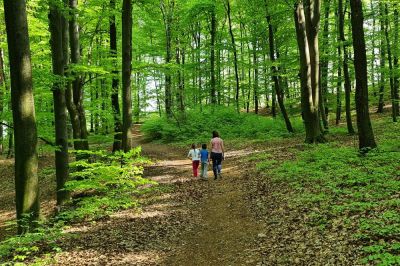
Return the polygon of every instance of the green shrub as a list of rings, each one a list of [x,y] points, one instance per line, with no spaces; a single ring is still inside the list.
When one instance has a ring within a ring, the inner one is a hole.
[[[182,142],[186,144],[191,143],[208,142],[211,136],[211,132],[215,130],[219,131],[222,137],[226,139],[239,139],[243,138],[252,139],[270,139],[278,137],[286,137],[288,134],[283,120],[278,118],[274,119],[253,114],[241,113],[237,113],[235,109],[223,107],[207,107],[200,111],[199,109],[189,110],[185,113],[185,118],[179,121],[171,119],[165,117],[148,119],[143,125],[141,129],[147,139],[152,141],[156,140],[164,142]],[[300,118],[291,119],[296,132],[300,132],[304,129]]]

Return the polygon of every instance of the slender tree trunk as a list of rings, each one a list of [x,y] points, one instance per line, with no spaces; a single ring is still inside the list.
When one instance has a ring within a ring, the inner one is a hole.
[[[113,152],[121,150],[122,138],[122,131],[121,114],[118,95],[119,89],[119,83],[117,65],[117,33],[115,17],[115,4],[116,6],[115,0],[110,0],[110,6],[111,14],[109,24],[110,30],[109,28],[110,42],[110,55],[113,62],[113,71],[111,101],[113,111],[114,125],[114,133]]]
[[[211,104],[215,105],[217,103],[216,94],[216,88],[215,67],[215,48],[216,28],[216,22],[215,5],[212,9],[211,14],[211,38],[210,57],[211,69],[210,73],[211,75],[210,79],[211,89]]]
[[[328,131],[329,127],[328,118],[328,103],[327,99],[328,87],[328,75],[329,57],[328,53],[329,49],[329,20],[331,0],[327,0],[325,5],[324,16],[323,38],[322,53],[322,58],[320,68],[321,79],[320,84],[320,97],[319,101],[320,105],[320,113],[323,125],[325,131]]]
[[[162,0],[161,6],[161,10],[163,14],[166,38],[166,56],[165,60],[166,64],[170,63],[172,59],[172,24],[173,18],[174,0],[167,0],[166,3]],[[165,75],[165,105],[166,113],[169,118],[172,118],[172,81],[171,74],[169,69],[167,69]]]
[[[392,57],[392,52],[389,34],[389,16],[388,5],[389,4],[385,3],[385,30],[384,30],[386,41],[386,45],[388,57],[389,67],[389,74],[391,91],[392,109],[392,118],[393,122],[397,122],[397,111],[395,107],[396,103],[396,98],[394,84],[393,64]]]
[[[369,114],[368,97],[367,68],[367,63],[364,30],[363,28],[364,20],[362,8],[362,0],[350,0],[351,6],[351,16],[352,32],[354,52],[354,62],[356,77],[356,101],[357,121],[359,140],[359,146],[360,150],[364,150],[366,148],[374,148],[377,146],[375,142],[374,135],[372,128]]]
[[[4,67],[3,54],[3,50],[4,49],[0,48],[0,121],[1,123],[3,119],[4,105],[5,87],[5,80]],[[0,155],[4,154],[3,153],[3,146],[4,136],[3,125],[0,125]]]
[[[238,112],[240,111],[239,104],[239,94],[240,90],[239,75],[238,71],[237,52],[236,45],[232,27],[231,15],[230,0],[226,0],[226,6],[225,6],[228,18],[229,32],[231,39],[231,43],[233,51],[234,59],[234,67],[235,73],[236,89],[235,94],[236,108]]]
[[[296,7],[295,14],[295,19],[297,39],[300,53],[301,75],[301,88],[302,111],[304,119],[306,132],[306,143],[326,142],[322,134],[320,126],[319,111],[319,61],[318,38],[318,32],[320,17],[320,4],[319,0],[304,0],[304,8],[303,6],[303,2],[299,2]]]
[[[379,2],[380,14],[380,67],[380,77],[379,92],[379,96],[377,113],[383,113],[385,104],[384,101],[384,92],[386,79],[385,75],[386,69],[386,55],[384,31],[384,16],[383,7],[381,2]]]
[[[32,75],[30,50],[26,9],[25,0],[4,0],[4,11],[7,35],[11,80],[11,96],[13,115],[15,142],[15,180],[16,202],[16,210],[19,234],[29,231],[35,224],[39,217],[39,186],[38,181],[37,134],[34,101],[32,89]]]
[[[254,104],[255,114],[258,114],[259,110],[259,106],[258,87],[258,67],[257,48],[257,40],[255,36],[253,39],[253,56],[254,74],[253,90],[254,98]]]
[[[346,9],[343,5],[343,0],[338,0],[339,27],[340,43],[342,47],[343,51],[343,62],[342,60],[343,68],[344,79],[345,95],[346,121],[348,133],[352,135],[355,133],[352,123],[351,112],[351,88],[349,71],[348,64],[348,54],[347,45],[345,37],[344,26],[344,18]]]
[[[341,44],[340,46],[339,44],[337,48],[338,52],[338,59],[339,63],[338,66],[337,83],[336,102],[336,125],[339,125],[341,118],[342,98],[341,93],[342,95],[342,64],[340,63],[342,60]]]
[[[279,106],[286,125],[287,130],[293,134],[294,130],[292,126],[288,115],[284,104],[284,98],[281,87],[279,76],[276,65],[275,64],[276,59],[275,56],[275,46],[274,31],[270,16],[267,16],[268,27],[269,31],[269,40],[270,58],[272,62],[271,70],[272,76],[272,80],[274,84],[274,91],[276,91]]]
[[[132,136],[131,132],[132,118],[132,102],[131,89],[132,49],[132,4],[131,0],[123,0],[122,21],[122,101],[123,110],[122,117],[123,115],[122,138],[122,148],[124,152],[128,152],[131,148],[131,142]]]
[[[63,55],[63,18],[61,12],[55,2],[50,2],[50,8],[49,21],[51,37],[52,62],[53,74],[59,77],[60,80],[54,82],[53,87],[53,94],[55,122],[55,143],[58,148],[55,152],[56,181],[57,185],[57,205],[61,205],[70,198],[67,190],[64,190],[64,186],[69,176],[69,164],[68,145],[67,122],[67,113],[64,86],[61,80],[64,75],[64,68],[66,64]]]
[[[65,91],[67,102],[67,106],[70,116],[72,127],[73,129],[74,145],[75,150],[88,150],[89,146],[87,138],[88,132],[87,134],[85,111],[83,105],[83,98],[82,79],[80,75],[72,71],[71,73],[74,78],[72,82],[72,89],[69,84],[69,88]],[[71,52],[71,64],[79,64],[81,55],[80,56],[79,33],[79,26],[77,20],[77,0],[69,0],[70,15],[69,26],[69,40]]]
[[[400,111],[399,108],[399,92],[400,78],[399,57],[399,10],[398,3],[395,3],[394,6],[394,50],[393,68],[394,78],[393,76],[394,82],[394,104],[392,108],[395,110],[396,116],[399,116]]]
[[[376,60],[375,47],[376,25],[376,20],[375,16],[372,16],[372,29],[371,46],[372,44],[371,54],[372,58],[371,59],[371,77],[372,89],[374,97],[376,97],[377,96],[375,80],[375,64]],[[374,6],[373,4],[374,0],[371,0],[370,3],[370,9],[371,14],[374,14]]]

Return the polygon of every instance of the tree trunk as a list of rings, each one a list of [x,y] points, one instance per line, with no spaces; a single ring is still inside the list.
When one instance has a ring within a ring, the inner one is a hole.
[[[239,104],[239,96],[240,88],[239,77],[238,68],[237,55],[237,51],[235,42],[235,38],[233,32],[232,26],[231,15],[230,0],[226,0],[226,6],[225,6],[228,18],[229,32],[231,39],[231,43],[233,51],[234,57],[234,68],[235,72],[236,90],[235,95],[236,107],[238,113],[240,111]]]
[[[0,121],[1,123],[3,119],[4,105],[5,85],[4,65],[3,56],[3,50],[4,49],[0,48]],[[4,136],[3,125],[0,125],[0,155],[4,154],[3,153],[3,146]]]
[[[341,45],[338,45],[337,49],[338,51],[338,60],[339,62],[338,67],[337,82],[336,101],[336,125],[339,125],[341,118],[342,98],[341,94],[342,92],[342,64],[339,63],[343,60],[342,59]]]
[[[359,140],[359,147],[362,151],[367,148],[374,148],[377,146],[375,142],[374,135],[372,128],[369,114],[368,97],[367,68],[367,63],[365,41],[363,25],[364,21],[362,7],[362,0],[350,0],[351,6],[351,18],[354,54],[354,62],[356,78],[356,101],[357,121]]]
[[[322,134],[319,121],[319,61],[318,38],[318,32],[320,17],[320,4],[319,0],[304,0],[304,8],[303,6],[303,2],[299,2],[296,7],[295,14],[295,18],[297,41],[300,53],[300,60],[301,91],[302,113],[304,118],[306,133],[306,143],[312,143],[325,142],[325,139]]]
[[[393,107],[396,113],[396,116],[399,116],[399,92],[400,78],[399,57],[399,10],[398,3],[395,3],[394,6],[394,57],[393,61],[394,75],[393,80],[394,78],[394,103]]]
[[[88,133],[87,133],[85,112],[83,104],[83,100],[82,77],[77,73],[71,71],[71,73],[74,78],[72,82],[72,89],[69,84],[69,88],[65,91],[67,102],[67,106],[70,116],[72,127],[73,129],[74,145],[75,150],[88,150],[89,146],[87,138]],[[80,62],[79,28],[77,20],[77,0],[69,0],[70,15],[69,26],[69,39],[71,54],[71,64],[79,64]]]
[[[131,84],[131,71],[132,67],[131,63],[132,59],[132,4],[131,0],[123,0],[122,21],[122,102],[123,110],[122,117],[123,115],[122,138],[122,148],[124,152],[128,152],[132,148],[131,146],[132,132],[131,134],[132,116],[132,107]]]
[[[210,82],[211,86],[211,104],[215,105],[217,103],[216,94],[216,88],[215,67],[215,48],[216,28],[216,21],[215,6],[214,6],[211,11],[211,41],[210,54],[211,74],[211,78]]]
[[[392,109],[392,118],[393,122],[397,122],[397,111],[395,107],[396,101],[395,91],[394,84],[393,63],[392,58],[392,53],[390,40],[389,33],[389,16],[388,5],[389,4],[385,3],[385,30],[384,30],[386,41],[386,45],[388,57],[389,65],[389,74],[391,91]]]
[[[172,33],[173,11],[175,3],[174,0],[167,0],[165,5],[164,0],[163,0],[161,4],[161,10],[163,14],[164,24],[165,28],[166,42],[166,54],[165,63],[168,64],[172,61]],[[169,118],[172,118],[173,114],[172,111],[172,81],[171,74],[169,69],[167,69],[165,75],[165,107],[166,113]]]
[[[53,74],[59,78],[59,80],[54,82],[53,87],[53,95],[55,123],[55,143],[57,147],[55,154],[56,179],[57,187],[57,205],[61,205],[69,199],[69,193],[64,188],[65,183],[68,179],[69,175],[68,135],[67,132],[67,115],[65,93],[62,78],[64,75],[64,68],[66,64],[63,55],[63,22],[62,24],[63,17],[56,2],[50,2],[49,25],[51,36],[52,66],[53,70]]]
[[[254,99],[254,104],[255,114],[258,114],[259,110],[259,106],[258,89],[258,68],[257,49],[257,39],[254,35],[253,40],[253,57],[254,75],[253,89]]]
[[[292,126],[288,115],[284,104],[284,99],[281,87],[279,76],[276,65],[275,64],[276,59],[275,56],[275,47],[274,30],[272,25],[270,16],[268,14],[267,18],[269,33],[269,42],[270,58],[272,62],[271,70],[272,76],[272,80],[274,84],[274,91],[276,91],[279,106],[286,125],[287,130],[293,134],[294,130]]]
[[[352,123],[351,112],[351,88],[349,72],[348,65],[348,54],[347,45],[345,37],[344,26],[344,17],[346,9],[343,5],[343,0],[338,0],[339,27],[340,43],[342,47],[343,51],[343,62],[342,60],[343,68],[344,79],[345,95],[345,101],[346,119],[347,129],[349,134],[352,135],[355,133]]]
[[[39,201],[38,167],[37,148],[37,133],[34,102],[33,94],[31,60],[26,9],[25,0],[4,0],[4,11],[7,35],[11,80],[11,96],[13,115],[15,142],[15,180],[16,202],[16,209],[18,228],[18,233],[21,234],[30,230],[38,219],[40,206]]]
[[[113,152],[121,150],[122,140],[122,131],[121,114],[118,95],[119,89],[119,81],[118,76],[119,74],[117,68],[117,33],[115,17],[114,13],[115,11],[115,4],[116,6],[115,0],[110,0],[110,6],[111,14],[109,24],[110,30],[109,28],[110,42],[110,55],[112,60],[113,66],[113,71],[111,101],[113,111],[114,125],[114,133]]]
[[[380,1],[379,5],[380,11],[380,49],[380,77],[379,92],[379,96],[377,113],[383,113],[385,103],[384,102],[384,93],[386,78],[385,79],[386,65],[386,53],[384,37],[384,16],[382,3]]]
[[[322,58],[320,68],[321,79],[320,84],[320,100],[319,98],[320,106],[319,105],[321,117],[323,124],[324,130],[327,131],[329,130],[328,115],[328,103],[327,99],[328,85],[328,77],[329,57],[328,53],[329,49],[329,20],[331,0],[327,0],[325,5],[324,16],[323,40],[322,48],[323,48],[322,54]]]

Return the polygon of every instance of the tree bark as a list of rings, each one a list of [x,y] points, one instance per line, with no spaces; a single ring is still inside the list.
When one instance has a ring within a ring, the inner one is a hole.
[[[110,5],[111,15],[109,19],[109,23],[110,47],[110,56],[113,62],[113,68],[112,75],[113,73],[112,83],[111,104],[112,104],[114,123],[114,133],[113,152],[121,150],[122,142],[122,131],[121,114],[119,102],[119,81],[118,76],[119,74],[117,68],[117,33],[115,16],[114,11],[115,13],[115,4],[116,6],[115,0],[110,0]]]
[[[123,110],[122,143],[122,148],[124,152],[128,152],[131,148],[131,140],[132,136],[131,132],[132,118],[132,107],[131,84],[131,73],[132,67],[131,63],[132,59],[132,4],[131,0],[123,0],[122,21],[122,101]]]
[[[318,38],[318,32],[320,17],[320,4],[319,0],[304,0],[304,7],[303,2],[299,2],[296,7],[295,14],[295,18],[297,41],[300,53],[300,63],[301,91],[302,113],[304,118],[306,133],[305,143],[312,143],[325,142],[325,139],[321,131],[319,117],[319,61]]]
[[[374,137],[373,129],[372,128],[369,114],[368,97],[367,68],[367,63],[365,41],[363,25],[364,21],[362,6],[362,0],[350,0],[351,6],[351,18],[353,42],[354,54],[354,62],[356,78],[356,101],[357,121],[359,141],[359,148],[363,151],[367,148],[373,148],[377,147]]]
[[[51,36],[52,65],[53,73],[59,79],[53,83],[53,95],[55,126],[55,143],[57,147],[55,154],[56,179],[57,189],[57,205],[61,205],[69,199],[69,193],[64,188],[65,183],[68,179],[69,175],[68,135],[67,132],[67,115],[65,93],[62,79],[64,75],[64,67],[66,63],[63,56],[63,22],[62,24],[63,17],[56,2],[50,2],[49,24]]]
[[[11,96],[13,115],[15,142],[15,174],[16,208],[18,228],[18,233],[21,234],[30,230],[38,219],[40,206],[39,202],[38,169],[37,146],[37,133],[33,92],[31,60],[25,0],[4,0],[4,10],[6,26],[8,45],[11,80]]]

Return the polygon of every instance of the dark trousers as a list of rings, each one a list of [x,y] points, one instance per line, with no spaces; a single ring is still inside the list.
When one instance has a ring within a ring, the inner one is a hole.
[[[217,178],[217,175],[221,172],[222,166],[222,153],[216,153],[212,152],[211,155],[212,164],[213,174],[214,172],[214,177]]]

